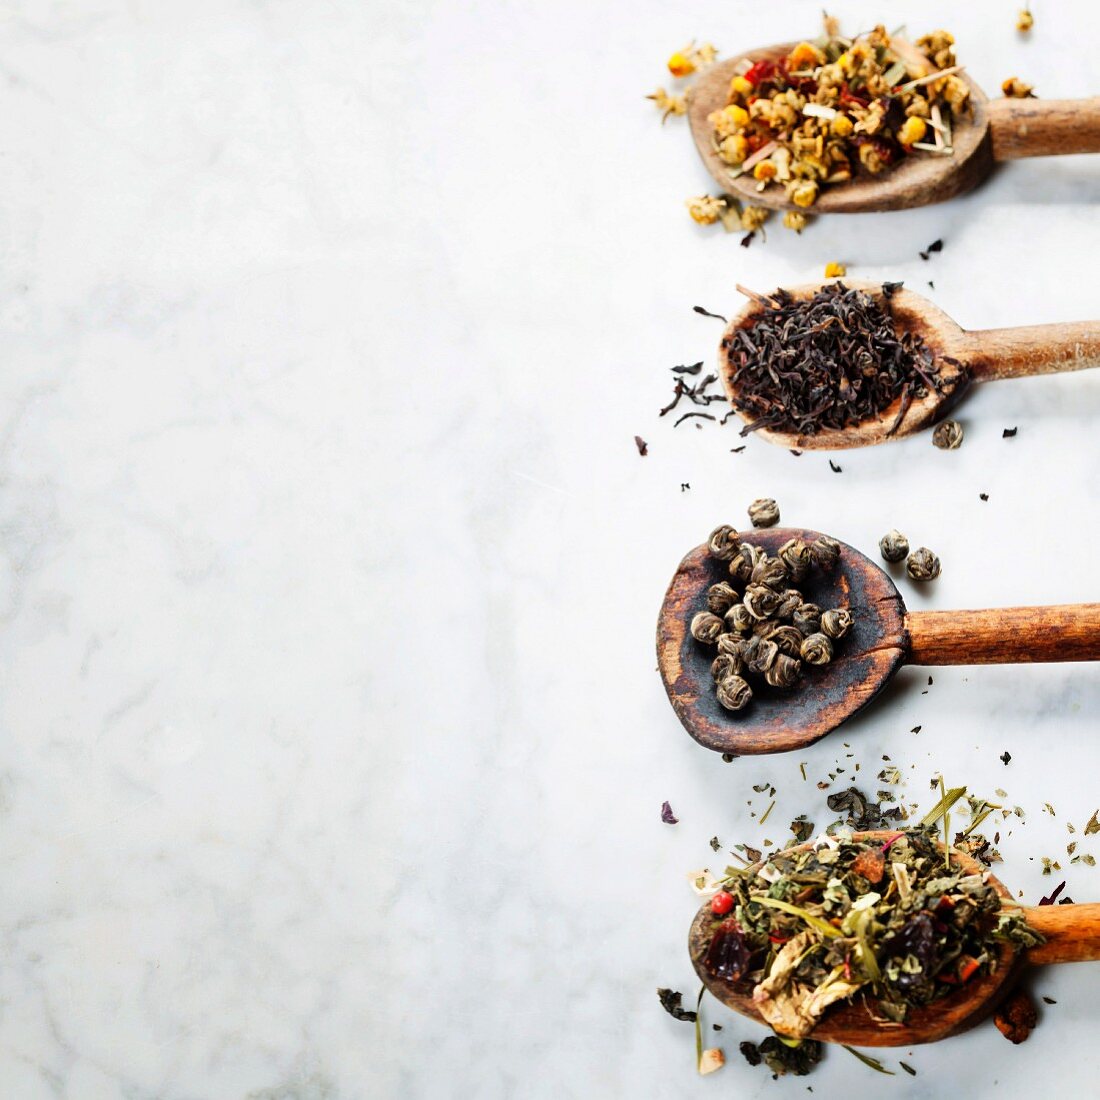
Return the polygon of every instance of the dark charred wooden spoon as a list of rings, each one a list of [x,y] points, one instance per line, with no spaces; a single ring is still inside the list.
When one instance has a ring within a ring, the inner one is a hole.
[[[727,564],[714,558],[703,545],[690,552],[681,562],[669,586],[660,611],[657,630],[657,660],[669,699],[683,726],[697,742],[717,752],[745,755],[790,751],[814,743],[868,704],[902,665],[948,665],[1083,661],[1100,660],[1100,604],[947,611],[908,611],[887,572],[843,542],[837,567],[828,574],[815,569],[801,587],[806,599],[824,608],[851,608],[853,626],[826,667],[805,666],[801,683],[791,692],[761,687],[745,710],[731,713],[718,703],[710,669],[716,650],[695,640],[688,629],[692,616],[704,608],[708,586],[728,578]],[[820,534],[810,530],[773,528],[745,533],[744,540],[763,547],[772,555],[791,537],[813,543]]]
[[[936,1041],[964,1031],[984,1019],[1011,990],[1025,965],[1100,960],[1100,904],[1077,904],[1019,907],[1004,886],[992,875],[989,880],[1010,908],[1020,911],[1030,928],[1042,934],[1047,942],[1021,951],[1012,943],[1001,944],[997,968],[929,1005],[911,1008],[904,1025],[876,1017],[873,999],[858,995],[853,1000],[831,1006],[811,1033],[813,1039],[857,1046],[906,1046]],[[692,923],[689,935],[689,951],[697,973],[712,995],[733,1010],[768,1026],[753,1003],[751,988],[713,977],[703,964],[713,920],[708,905],[702,907]],[[953,851],[952,859],[968,873],[986,872],[986,868],[964,853]],[[864,832],[856,837],[890,839],[897,832]]]
[[[832,450],[871,445],[907,436],[932,425],[952,408],[974,382],[1073,371],[1100,366],[1100,322],[1073,322],[990,330],[966,331],[927,299],[902,287],[891,295],[889,302],[897,330],[918,335],[932,352],[944,389],[913,400],[899,426],[891,432],[901,406],[900,398],[875,418],[842,430],[825,429],[813,435],[768,428],[760,428],[752,434],[786,448]],[[738,328],[750,328],[765,305],[755,298],[729,321],[719,348],[719,373],[734,410],[738,410],[738,387],[724,341]],[[882,302],[882,284],[844,279],[844,286],[864,291]],[[797,299],[809,299],[822,288],[817,284],[792,287],[787,292]]]
[[[958,74],[970,87],[972,112],[953,123],[952,156],[929,153],[908,156],[881,174],[858,176],[850,182],[825,187],[808,213],[850,213],[900,209],[941,202],[972,189],[989,175],[996,162],[1036,156],[1100,152],[1100,97],[1073,100],[1017,99],[990,100],[964,71]],[[758,48],[712,65],[699,76],[689,94],[688,116],[695,144],[707,168],[722,190],[754,205],[778,209],[799,209],[789,202],[782,186],[772,185],[759,192],[751,173],[733,177],[730,168],[715,153],[709,115],[727,104],[730,81],[744,61],[776,60],[789,54],[795,42]]]

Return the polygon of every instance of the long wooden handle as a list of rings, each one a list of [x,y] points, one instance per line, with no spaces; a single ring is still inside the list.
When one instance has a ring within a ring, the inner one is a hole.
[[[994,160],[1000,161],[1037,156],[1100,152],[1100,96],[1076,100],[1057,100],[1008,98],[989,101],[987,105]]]
[[[908,663],[918,665],[1013,664],[1020,663],[1100,660],[1100,604],[1076,604],[1040,607],[1020,607],[980,610],[936,611],[911,611],[906,613],[905,623],[910,639]]]
[[[1028,925],[1043,935],[1047,942],[1027,950],[1028,961],[1039,964],[1100,960],[1100,903],[1055,905],[1025,908],[1024,915]]]
[[[976,381],[1073,371],[1100,366],[1100,322],[1072,322],[967,332],[967,361],[972,379]]]

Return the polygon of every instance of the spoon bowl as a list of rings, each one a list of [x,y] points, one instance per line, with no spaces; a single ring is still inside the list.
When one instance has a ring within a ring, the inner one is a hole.
[[[1025,956],[1013,943],[1006,942],[998,945],[996,968],[928,1005],[911,1007],[904,1023],[896,1023],[877,1015],[873,997],[861,993],[852,999],[830,1006],[809,1037],[823,1041],[859,1046],[909,1046],[943,1039],[972,1027],[994,1009],[1011,990],[1022,968]],[[713,922],[708,903],[701,907],[692,924],[689,935],[689,951],[696,973],[712,995],[733,1010],[768,1026],[753,1001],[751,986],[713,977],[703,964]],[[952,850],[952,861],[970,875],[988,870],[969,855]],[[855,838],[888,841],[898,830],[857,833]],[[1013,902],[1010,893],[995,877],[990,876],[989,882],[1006,901]],[[757,871],[765,860],[752,866]]]
[[[728,576],[727,565],[710,554],[705,544],[685,555],[671,581],[660,610],[657,628],[657,663],[670,701],[685,730],[701,745],[721,753],[748,755],[790,751],[812,744],[868,705],[903,664],[948,665],[1100,660],[1100,604],[945,611],[907,611],[898,590],[884,570],[851,546],[841,543],[837,566],[827,574],[815,569],[800,587],[807,599],[823,608],[847,608],[854,623],[827,666],[805,666],[801,683],[791,692],[768,688],[756,692],[747,708],[733,714],[718,703],[710,668],[715,652],[694,639],[688,626],[695,612],[705,609],[707,588]],[[762,547],[772,556],[792,537],[811,543],[821,536],[816,530],[771,528],[742,533],[742,540]]]
[[[925,153],[905,156],[896,164],[878,175],[858,175],[849,182],[824,188],[809,213],[850,213],[902,209],[944,201],[972,189],[989,175],[997,161],[1042,155],[1100,152],[1100,98],[1076,100],[1000,99],[990,101],[964,70],[957,75],[970,87],[971,112],[953,121],[952,155]],[[747,61],[777,60],[793,50],[795,42],[757,48],[714,64],[700,74],[689,93],[688,117],[695,145],[709,173],[726,192],[749,204],[778,210],[801,209],[788,201],[784,188],[772,184],[761,191],[750,174],[735,175],[715,152],[708,115],[726,105],[730,81]]]
[[[901,405],[900,397],[874,418],[840,429],[824,429],[812,435],[775,428],[758,428],[753,434],[785,448],[805,450],[834,450],[873,445],[910,435],[927,428],[951,410],[974,382],[1083,369],[1100,365],[1100,322],[1081,322],[968,332],[932,302],[902,286],[889,295],[888,308],[898,332],[917,335],[929,348],[942,389],[913,398],[900,424],[894,427]],[[732,408],[739,413],[739,387],[730,353],[734,331],[752,328],[764,310],[768,297],[756,294],[727,324],[720,344],[718,370]],[[869,294],[881,306],[886,299],[880,283],[844,279],[843,286]],[[794,300],[809,300],[822,288],[816,283],[786,289]]]

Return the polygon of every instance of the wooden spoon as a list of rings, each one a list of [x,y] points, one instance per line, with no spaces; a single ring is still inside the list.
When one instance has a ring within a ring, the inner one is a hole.
[[[805,665],[801,683],[789,693],[761,685],[746,710],[731,712],[719,705],[710,671],[716,650],[693,639],[688,626],[694,614],[705,607],[708,586],[728,578],[727,564],[714,558],[704,545],[692,550],[681,562],[666,592],[657,624],[658,665],[669,699],[683,726],[697,742],[717,752],[746,755],[791,751],[814,743],[870,703],[902,665],[948,665],[1100,660],[1100,604],[947,611],[908,611],[888,574],[862,554],[843,543],[837,567],[828,574],[815,569],[801,587],[806,599],[824,608],[850,608],[854,619],[849,634],[837,644],[833,660],[824,667]],[[763,547],[772,555],[791,537],[813,542],[820,534],[811,530],[771,528],[744,533],[744,540]]]
[[[904,1025],[876,1017],[874,997],[859,997],[830,1007],[811,1034],[814,1039],[857,1046],[906,1046],[936,1041],[968,1029],[987,1016],[1012,989],[1024,965],[1100,960],[1100,903],[1018,907],[1003,884],[990,875],[990,882],[1004,899],[1021,912],[1028,925],[1047,939],[1043,944],[1023,950],[1009,942],[1000,946],[997,968],[927,1006],[912,1007]],[[689,951],[697,973],[712,995],[736,1012],[765,1024],[746,985],[713,977],[701,962],[710,941],[713,918],[707,903],[697,913],[689,932]],[[952,859],[968,873],[986,872],[986,868],[967,855],[953,850]],[[880,831],[854,834],[859,837],[887,840],[898,832]]]
[[[902,287],[893,293],[888,302],[898,331],[916,333],[932,351],[944,389],[913,400],[901,424],[891,433],[901,402],[900,397],[876,418],[842,430],[824,430],[813,435],[768,428],[760,428],[752,434],[787,448],[829,450],[866,446],[906,436],[928,427],[952,408],[974,382],[1078,370],[1100,366],[1100,322],[1074,322],[968,332],[924,297]],[[765,305],[754,298],[728,324],[719,348],[719,372],[732,406],[736,411],[739,394],[725,343],[736,328],[751,328]],[[845,279],[843,285],[866,292],[881,302],[883,297],[881,284]],[[822,287],[804,284],[787,290],[796,299],[809,299]]]
[[[1014,99],[990,100],[964,71],[958,74],[970,87],[972,112],[953,123],[952,156],[928,153],[906,155],[891,169],[877,175],[858,175],[851,182],[825,186],[808,213],[847,213],[901,209],[944,201],[973,188],[990,174],[995,162],[1034,156],[1100,152],[1100,97],[1075,100]],[[688,115],[694,141],[707,169],[724,190],[750,204],[779,210],[800,209],[788,201],[784,187],[773,184],[761,191],[749,172],[735,177],[714,150],[709,114],[727,105],[730,81],[743,61],[777,60],[790,52],[795,42],[756,49],[712,65],[699,76],[690,92]]]

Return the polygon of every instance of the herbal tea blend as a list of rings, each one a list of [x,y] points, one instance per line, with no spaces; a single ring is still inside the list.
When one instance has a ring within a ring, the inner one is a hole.
[[[966,873],[939,846],[933,826],[901,832],[891,838],[822,836],[807,845],[776,852],[760,867],[729,868],[710,904],[709,942],[701,963],[709,974],[743,987],[764,1019],[782,1036],[808,1036],[831,1005],[865,994],[874,1014],[902,1024],[912,1006],[927,1005],[997,966],[999,945],[1009,941],[1026,947],[1043,941],[1016,912],[1006,911],[988,873]]]
[[[812,435],[824,429],[843,429],[878,417],[900,398],[900,407],[888,431],[897,431],[914,397],[943,389],[930,350],[917,335],[897,331],[888,301],[900,284],[884,283],[881,303],[865,292],[837,282],[822,287],[808,300],[795,300],[785,289],[768,296],[755,296],[762,308],[722,340],[722,353],[728,364],[735,395],[733,405],[748,422],[741,432],[742,436],[764,427]]]
[[[716,646],[717,654],[711,666],[718,701],[725,709],[736,712],[746,708],[761,685],[788,691],[799,685],[805,663],[824,666],[833,658],[834,648],[850,631],[853,620],[849,609],[824,609],[805,601],[798,586],[815,569],[830,571],[839,561],[840,546],[835,540],[821,535],[812,545],[796,538],[788,540],[773,558],[756,545],[742,542],[735,528],[723,524],[710,534],[707,546],[711,556],[728,563],[730,580],[711,585],[706,594],[706,610],[698,610],[691,619],[690,632],[697,642]],[[748,511],[757,525],[778,520],[778,507],[771,499],[755,501]]]
[[[821,187],[851,180],[856,174],[877,174],[915,151],[951,156],[952,124],[970,110],[969,87],[957,74],[952,36],[942,29],[918,39],[915,45],[901,38],[892,39],[881,25],[853,40],[840,36],[834,25],[817,42],[800,42],[785,58],[744,63],[743,70],[732,78],[727,105],[708,116],[715,154],[738,175],[750,172],[761,190],[772,184],[782,186],[789,201],[802,208],[815,204]]]

